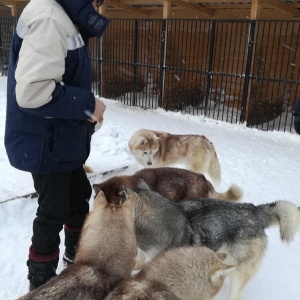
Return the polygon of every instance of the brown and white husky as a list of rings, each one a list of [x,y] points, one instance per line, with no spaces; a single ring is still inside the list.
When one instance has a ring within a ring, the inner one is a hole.
[[[130,276],[135,263],[135,258],[137,249],[134,228],[134,221],[133,204],[129,197],[123,204],[110,204],[107,202],[103,192],[99,192],[95,200],[93,209],[88,215],[83,228],[74,264],[66,268],[57,276],[53,278],[45,284],[33,291],[20,298],[23,300],[41,300],[48,299],[81,300],[104,299],[107,294],[121,281]]]
[[[129,141],[129,147],[136,160],[144,167],[165,167],[180,163],[184,164],[186,168],[192,171],[203,174],[208,173],[214,182],[215,183],[220,183],[221,177],[221,170],[218,158],[213,144],[205,136],[199,135],[193,135],[189,134],[185,135],[172,134],[166,132],[154,131],[146,129],[140,129],[133,134]]]

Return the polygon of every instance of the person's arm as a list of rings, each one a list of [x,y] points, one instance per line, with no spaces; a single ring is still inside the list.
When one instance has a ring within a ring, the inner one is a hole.
[[[67,38],[65,30],[55,21],[51,19],[43,19],[34,23],[25,37],[23,41],[19,56],[16,72],[16,97],[19,107],[23,110],[30,113],[44,117],[66,118],[82,120],[90,118],[87,112],[91,114],[95,109],[95,101],[94,94],[88,90],[76,87],[61,84],[62,76],[65,71],[65,58],[67,54]]]

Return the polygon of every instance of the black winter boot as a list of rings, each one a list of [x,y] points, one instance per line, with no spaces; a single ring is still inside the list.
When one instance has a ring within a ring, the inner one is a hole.
[[[29,249],[29,258],[27,262],[28,270],[28,278],[30,282],[30,292],[45,283],[50,279],[56,275],[56,270],[58,265],[59,257],[59,248],[49,253],[43,253],[45,254],[38,253],[32,244]]]
[[[79,240],[81,229],[82,228],[71,228],[65,225],[64,227],[65,237],[65,248],[66,246],[65,252],[63,258],[63,263],[67,266],[73,264],[75,258],[77,246]]]
[[[56,269],[58,264],[58,259],[55,259],[57,260],[46,262],[36,262],[29,260],[27,261],[28,271],[28,277],[30,284],[30,288],[29,286],[30,291],[31,291],[35,289],[44,284],[53,277],[57,275],[56,273]]]

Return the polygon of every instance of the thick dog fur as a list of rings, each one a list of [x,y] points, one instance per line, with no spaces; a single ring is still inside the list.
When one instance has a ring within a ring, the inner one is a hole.
[[[165,132],[153,131],[145,129],[140,129],[133,134],[129,141],[129,147],[132,153],[140,164],[145,167],[164,167],[179,163],[185,164],[186,168],[197,173],[208,173],[215,183],[220,183],[221,175],[221,171],[219,161],[214,146],[205,136],[197,135],[176,135]]]
[[[204,201],[196,201],[186,200],[177,204],[182,208],[189,220],[194,231],[194,241],[210,248],[215,251],[226,253],[228,256],[226,262],[237,266],[230,276],[231,277],[229,300],[240,300],[244,288],[247,283],[253,276],[258,269],[265,253],[268,241],[265,229],[273,225],[279,225],[280,235],[283,242],[288,242],[292,241],[300,225],[300,212],[297,206],[292,203],[285,201],[279,201],[255,206],[255,205],[247,203],[232,203],[210,199]]]
[[[230,275],[231,282],[229,300],[239,300],[246,284],[253,276],[259,267],[266,250],[268,241],[265,229],[273,225],[279,225],[281,240],[287,242],[291,242],[300,225],[300,211],[298,207],[292,203],[285,201],[279,201],[255,206],[249,203],[235,203],[211,199],[207,199],[204,201],[196,201],[194,199],[177,202],[170,202],[170,204],[177,207],[186,216],[192,229],[192,242],[196,245],[200,245],[205,246],[217,252],[226,253],[228,256],[225,262],[232,265],[236,265],[235,269]],[[156,219],[165,218],[168,214],[158,203],[166,200],[159,194],[150,190],[143,180],[138,180],[138,187],[135,197],[139,198],[140,202],[146,201],[156,203],[156,205],[149,205],[143,213],[149,215],[153,215]],[[154,236],[160,233],[160,227],[156,226],[151,226],[151,234]],[[147,238],[148,245],[143,247],[150,249],[152,240]],[[143,222],[145,227],[148,226],[148,222]],[[177,235],[179,232],[180,228],[176,228]],[[126,191],[128,195],[131,191]]]
[[[225,276],[232,270],[233,266],[227,265],[221,262],[226,258],[226,254],[217,254],[211,250],[205,247],[185,247],[183,248],[171,249],[158,256],[144,266],[139,273],[121,284],[112,292],[108,296],[105,300],[131,300],[135,299],[152,300],[212,300],[222,287]]]
[[[137,180],[140,178],[144,180],[151,189],[159,193],[170,201],[180,201],[187,198],[211,198],[232,201],[239,201],[243,194],[242,189],[235,184],[231,185],[227,191],[222,193],[217,192],[211,183],[206,179],[204,175],[187,170],[178,168],[173,168],[169,167],[167,168],[155,168],[143,169],[132,175],[115,176],[101,183],[93,185],[94,189],[97,188],[103,191],[108,201],[120,201],[120,194],[122,193],[124,185],[136,191],[137,186]]]
[[[124,200],[130,197],[132,199],[134,206],[134,214],[135,230],[137,242],[137,255],[135,268],[140,268],[144,263],[149,261],[154,257],[164,251],[171,248],[192,245],[192,231],[187,219],[179,207],[177,207],[170,201],[157,194],[161,197],[160,201],[154,201],[148,194],[152,192],[145,183],[144,181],[140,181],[141,188],[138,186],[139,195],[129,188],[125,187],[125,192],[122,193]],[[143,189],[143,185],[146,185],[147,189]]]
[[[84,225],[77,252],[74,264],[66,268],[58,275],[37,289],[20,298],[23,300],[42,300],[46,299],[67,300],[81,300],[104,299],[107,294],[122,280],[130,276],[134,265],[136,253],[136,241],[134,229],[133,202],[129,199],[121,205],[108,204],[102,192],[100,192],[95,199],[94,208],[87,217]]]

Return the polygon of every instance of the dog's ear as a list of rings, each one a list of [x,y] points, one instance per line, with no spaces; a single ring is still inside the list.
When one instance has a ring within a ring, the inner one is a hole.
[[[150,190],[150,188],[144,180],[145,179],[139,178],[137,181],[137,188],[139,189]]]
[[[95,192],[95,196],[101,191],[100,184],[93,184],[93,186],[92,186]]]
[[[126,201],[128,197],[128,193],[126,193],[125,187],[123,184],[122,189],[118,194],[120,196],[119,200],[120,198],[120,202],[119,204],[121,205]]]
[[[104,194],[103,191],[100,190],[95,198],[94,203],[94,207],[97,207],[99,205],[107,205],[108,203]]]
[[[235,265],[231,265],[221,264],[220,269],[215,272],[214,273],[211,277],[211,282],[218,282],[220,278],[225,277],[233,270],[237,267]]]
[[[127,186],[125,184],[123,187],[125,197],[126,197],[130,196],[134,194],[134,191]]]
[[[216,254],[219,258],[222,262],[223,261],[227,258],[227,254],[225,253],[216,253]]]
[[[148,143],[147,139],[143,138],[142,138],[139,143],[140,146],[142,146]]]

